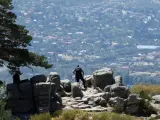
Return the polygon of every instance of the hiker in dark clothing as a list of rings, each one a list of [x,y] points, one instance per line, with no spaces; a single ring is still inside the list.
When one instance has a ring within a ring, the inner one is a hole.
[[[21,72],[20,71],[16,71],[14,75],[13,76],[13,83],[17,84],[17,86],[19,90],[20,91],[21,91],[20,88],[19,83],[20,85],[20,78]]]
[[[83,77],[84,73],[84,71],[78,66],[80,65],[78,65],[73,72],[75,75],[76,80],[79,84],[79,79],[81,79],[83,83],[84,87],[85,88],[86,88],[85,81]]]

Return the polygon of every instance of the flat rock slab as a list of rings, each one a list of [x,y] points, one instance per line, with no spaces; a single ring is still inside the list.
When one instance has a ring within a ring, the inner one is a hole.
[[[95,89],[91,88],[87,88],[87,90],[86,91],[82,91],[84,95],[83,98],[79,97],[74,98],[72,97],[62,97],[62,101],[64,106],[66,106],[62,109],[65,110],[70,110],[75,109],[84,110],[90,112],[99,112],[108,111],[108,108],[104,107],[98,106],[95,107],[94,105],[94,101],[90,98],[95,98],[103,95],[105,93],[99,93],[95,94],[96,90],[95,92]]]

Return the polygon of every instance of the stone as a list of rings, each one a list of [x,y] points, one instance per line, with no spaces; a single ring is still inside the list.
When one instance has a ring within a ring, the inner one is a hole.
[[[130,94],[126,101],[127,102],[126,105],[125,112],[129,114],[134,114],[138,112],[139,110],[140,97],[139,99],[137,94]]]
[[[104,92],[110,92],[110,90],[111,86],[109,85],[108,85],[104,88]]]
[[[91,108],[91,106],[89,105],[82,105],[78,107],[80,108],[78,109],[84,109]]]
[[[19,95],[20,99],[32,99],[33,95],[32,91],[33,92],[32,86],[30,82],[24,82],[19,85],[20,87],[21,92],[20,93],[20,97]]]
[[[86,82],[86,86],[88,87],[92,87],[93,77],[93,75],[85,75],[84,78]]]
[[[117,84],[121,84],[122,86],[122,77],[120,76],[115,76],[115,83]]]
[[[139,109],[139,105],[137,104],[131,104],[133,105],[129,105],[125,108],[125,112],[128,114],[133,114],[137,113]]]
[[[104,98],[100,98],[102,99],[100,100],[99,105],[103,106],[101,107],[106,107],[107,103],[105,99]]]
[[[154,108],[159,114],[160,112],[160,104],[153,103],[151,102],[150,104],[152,108]]]
[[[67,80],[61,80],[61,83],[63,87],[64,91],[69,92],[71,92],[71,84],[70,80],[66,79]]]
[[[42,82],[46,82],[47,78],[45,75],[35,75],[37,76],[33,76],[30,80],[31,84],[34,84]]]
[[[9,99],[7,102],[7,106],[6,104],[7,109],[11,109],[12,113],[19,113],[17,114],[22,113],[29,113],[33,112],[33,104],[32,100],[17,100]]]
[[[94,101],[89,100],[88,103],[88,105],[94,105]]]
[[[58,88],[56,92],[62,97],[68,96],[67,95],[67,94],[64,90],[62,86],[60,86],[59,90]]]
[[[79,89],[79,85],[76,83],[72,83],[71,86],[71,90],[72,96],[73,98],[78,97],[83,97],[83,94],[80,88]]]
[[[99,105],[100,101],[101,101],[101,97],[96,97],[98,98],[94,98],[94,101],[95,105]]]
[[[111,107],[113,107],[116,112],[122,112],[124,109],[125,104],[125,100],[123,98],[117,97],[113,97],[115,98],[110,98],[108,102],[109,103]]]
[[[109,68],[103,68],[105,69],[98,70],[93,73],[93,79],[94,77],[93,82],[94,87],[98,87],[102,89],[104,89],[107,85],[111,85],[115,83],[114,79],[113,78],[113,73],[111,69]]]
[[[53,95],[52,94],[51,101],[55,102],[56,101],[57,102],[58,101],[62,107],[62,99],[60,95],[56,93]]]
[[[156,101],[154,102],[156,103],[160,103],[160,95],[154,95],[153,97],[152,95],[152,100]]]
[[[127,105],[135,104],[139,104],[140,102],[140,101],[137,94],[130,94],[128,98],[127,99]]]
[[[20,94],[17,84],[13,83],[9,84],[7,84],[7,95],[8,95],[10,99],[19,99]]]
[[[102,94],[101,97],[105,99],[107,102],[109,100],[111,96],[109,92],[106,92]]]
[[[93,92],[94,94],[98,94],[98,90],[94,89]]]
[[[49,95],[49,93],[54,94],[56,90],[55,88],[55,84],[53,83],[43,82],[45,83],[36,83],[34,87],[34,95],[37,96],[45,95]]]
[[[81,100],[83,98],[79,97],[77,97],[73,99],[77,100]]]
[[[55,83],[56,90],[60,88],[60,83],[61,85],[60,81],[60,77],[58,73],[56,72],[50,72],[49,76],[49,80],[46,81],[49,82]]]
[[[98,87],[94,88],[99,92],[97,93],[102,93],[104,91]]]
[[[128,97],[130,93],[129,89],[125,86],[119,86],[119,84],[114,84],[112,85],[111,86],[111,96],[114,97],[120,97],[125,99],[128,98]]]
[[[86,104],[88,104],[89,98],[82,98],[82,101]]]

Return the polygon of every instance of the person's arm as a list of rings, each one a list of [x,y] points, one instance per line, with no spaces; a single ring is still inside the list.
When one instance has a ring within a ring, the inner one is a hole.
[[[83,76],[84,74],[84,72],[81,68],[81,72]]]

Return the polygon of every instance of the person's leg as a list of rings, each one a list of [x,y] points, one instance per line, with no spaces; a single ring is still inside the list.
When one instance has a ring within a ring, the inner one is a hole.
[[[85,89],[86,87],[85,80],[82,75],[81,79],[83,83],[84,87]]]
[[[76,81],[79,85],[79,77],[76,77]]]

